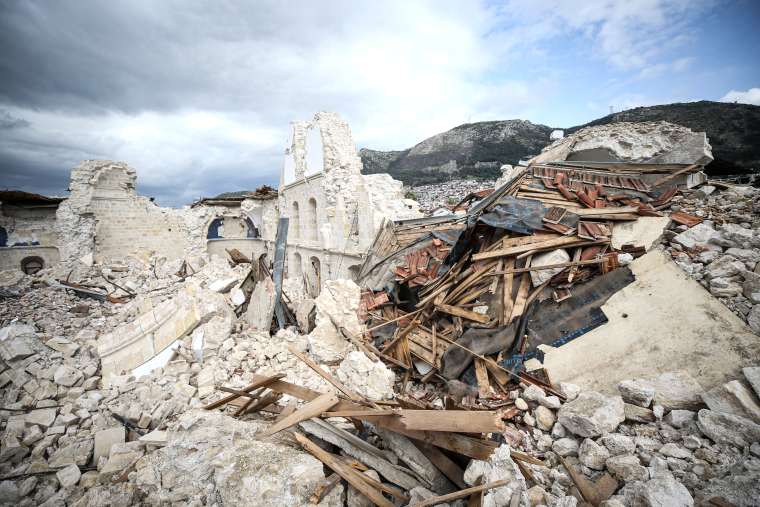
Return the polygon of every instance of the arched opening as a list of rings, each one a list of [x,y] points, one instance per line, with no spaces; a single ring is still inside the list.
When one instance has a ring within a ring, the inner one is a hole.
[[[7,245],[8,235],[6,230],[4,227],[0,227],[0,247],[6,247]]]
[[[315,126],[307,130],[305,142],[305,160],[306,164],[305,171],[306,176],[317,174],[322,172],[324,168],[324,151],[320,127]]]
[[[300,215],[298,202],[294,201],[292,204],[292,209],[290,218],[289,229],[289,233],[292,239],[298,239],[300,236]]]
[[[257,238],[261,236],[258,229],[255,225],[253,221],[250,217],[245,217],[244,221],[246,228],[246,238]]]
[[[222,218],[216,218],[210,223],[207,234],[207,239],[218,239],[222,238],[224,219]]]
[[[302,260],[301,256],[298,252],[294,252],[291,258],[291,262],[289,268],[289,276],[293,278],[301,278],[303,273],[302,268]]]
[[[313,197],[308,200],[307,221],[308,219],[308,232],[306,236],[309,240],[316,241],[318,238],[317,208],[317,202]]]
[[[309,285],[308,289],[312,297],[318,296],[321,290],[321,264],[318,258],[313,256],[309,259],[311,268],[309,274],[308,279]]]
[[[31,275],[39,271],[44,268],[44,261],[41,257],[35,256],[30,256],[22,259],[20,266],[22,271],[27,274]]]
[[[350,279],[356,282],[358,279],[361,267],[360,265],[353,265],[348,268]]]

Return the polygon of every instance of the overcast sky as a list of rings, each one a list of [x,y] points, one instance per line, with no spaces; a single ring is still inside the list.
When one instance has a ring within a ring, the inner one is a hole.
[[[519,0],[500,2],[454,1],[188,1],[0,1],[0,186],[64,196],[70,170],[82,159],[101,158],[125,161],[138,170],[138,190],[166,205],[184,205],[197,197],[277,183],[291,119],[309,119],[318,110],[336,110],[350,123],[357,147],[404,149],[427,137],[469,121],[522,118],[556,127],[578,125],[616,110],[640,105],[705,99],[760,103],[760,66],[758,62],[760,10],[756,1],[646,0]]]

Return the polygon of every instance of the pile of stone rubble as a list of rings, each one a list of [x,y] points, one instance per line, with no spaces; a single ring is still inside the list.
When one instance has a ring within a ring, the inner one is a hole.
[[[760,333],[760,189],[747,186],[732,186],[722,189],[712,185],[705,185],[686,196],[675,196],[672,208],[675,212],[681,210],[699,217],[704,221],[688,229],[685,225],[672,224],[664,234],[668,249],[678,265],[747,322],[755,333]]]
[[[265,411],[234,417],[235,407],[204,411],[204,406],[224,396],[219,387],[241,390],[257,375],[283,375],[282,380],[325,394],[336,389],[293,353],[307,354],[326,372],[366,399],[393,404],[405,399],[444,409],[453,397],[461,408],[479,392],[457,381],[435,384],[403,379],[382,362],[372,360],[345,336],[361,332],[359,286],[348,280],[329,280],[315,302],[286,284],[300,322],[313,306],[313,323],[271,332],[253,327],[249,311],[242,311],[238,291],[248,269],[214,257],[209,263],[197,257],[171,262],[156,258],[129,258],[118,264],[76,266],[75,271],[43,271],[32,277],[2,272],[0,302],[0,504],[37,505],[308,505],[316,490],[326,490],[317,500],[318,505],[369,506],[368,499],[347,483],[331,481],[331,471],[284,432],[267,439],[259,437],[271,425],[278,413]],[[469,501],[498,506],[644,505],[754,505],[760,497],[760,367],[746,367],[742,378],[717,386],[704,386],[684,372],[664,372],[655,378],[621,381],[617,393],[587,391],[563,382],[556,386],[562,398],[534,384],[514,384],[496,409],[506,423],[506,431],[488,436],[499,444],[487,460],[454,458],[451,463],[463,473],[455,486],[409,439],[367,423],[360,433],[346,418],[325,418],[366,444],[338,445],[313,422],[302,422],[299,429],[388,489],[404,490],[402,496],[386,496],[397,505],[412,505],[461,488],[500,482]],[[674,226],[664,232],[667,246],[680,266],[749,323],[755,332],[760,331],[759,222],[760,193],[755,189],[703,187],[676,200],[674,207],[705,220],[694,227]],[[189,297],[194,306],[193,321],[181,331],[171,354],[151,369],[121,369],[101,360],[103,336],[121,337],[140,316]],[[83,298],[53,281],[68,277],[86,286],[101,286],[122,298],[120,303]],[[296,400],[285,394],[277,403],[282,408]],[[467,505],[467,497],[439,505]],[[516,458],[522,452],[537,463]]]
[[[415,195],[415,199],[420,205],[420,210],[425,213],[430,213],[441,207],[450,207],[456,204],[468,194],[489,188],[493,188],[495,181],[491,180],[459,179],[441,183],[415,186],[411,188],[411,192]]]

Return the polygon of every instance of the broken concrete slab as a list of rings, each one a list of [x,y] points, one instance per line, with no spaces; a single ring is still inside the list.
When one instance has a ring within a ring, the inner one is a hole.
[[[531,267],[538,267],[566,263],[571,260],[569,255],[565,249],[558,249],[536,255],[531,262]],[[561,267],[532,271],[530,273],[532,285],[538,287],[558,273],[565,269]]]
[[[79,345],[69,340],[62,336],[56,336],[45,342],[45,345],[52,349],[57,351],[69,357],[73,356],[79,348]]]
[[[760,423],[760,404],[752,391],[738,380],[734,380],[722,385],[717,386],[701,395],[702,399],[709,409],[718,412],[727,413],[752,420],[756,423]]]
[[[36,333],[34,328],[29,325],[15,323],[0,329],[0,357],[5,361],[13,361],[23,359],[34,354],[34,350],[29,342],[36,340]]]
[[[662,236],[665,229],[670,224],[670,218],[666,217],[639,217],[637,220],[616,222],[613,226],[611,241],[613,248],[620,249],[624,245],[632,245],[636,247],[643,247],[648,251],[658,242]]]
[[[748,419],[730,414],[715,412],[707,409],[703,409],[698,412],[697,419],[697,424],[700,430],[704,434],[716,443],[728,444],[740,447],[749,446],[751,443],[760,441],[760,426]]]
[[[555,382],[572,382],[584,388],[613,393],[618,382],[627,379],[653,377],[664,371],[683,370],[708,387],[740,376],[740,367],[748,357],[760,357],[760,342],[746,324],[671,261],[664,253],[653,250],[628,265],[636,280],[612,296],[601,308],[609,322],[557,348],[544,347],[544,365]],[[675,408],[687,408],[695,405],[688,403]]]
[[[111,446],[124,443],[126,439],[126,432],[124,426],[116,426],[96,432],[94,438],[94,462],[97,463],[101,457],[109,457]]]
[[[694,249],[695,247],[710,248],[715,249],[717,245],[711,245],[710,241],[717,238],[721,235],[712,226],[703,222],[679,234],[673,238],[673,241],[688,249]]]
[[[252,328],[263,331],[269,331],[271,326],[275,308],[275,289],[273,281],[270,278],[266,277],[258,282],[251,295],[245,315],[245,319]]]
[[[584,391],[574,400],[563,405],[558,414],[558,421],[567,429],[577,435],[584,437],[596,437],[614,431],[620,423],[625,420],[624,405],[621,396],[606,396],[600,393],[592,391]]]

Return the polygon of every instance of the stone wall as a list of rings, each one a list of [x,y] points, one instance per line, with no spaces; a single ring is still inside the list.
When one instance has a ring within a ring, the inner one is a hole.
[[[60,243],[62,261],[71,262],[92,252],[96,260],[119,258],[138,251],[149,251],[171,258],[181,257],[188,249],[189,245],[187,226],[180,210],[159,207],[148,198],[137,195],[135,191],[136,172],[125,163],[102,160],[85,160],[72,171],[70,186],[71,195],[59,208],[57,216],[57,226]]]
[[[48,267],[57,264],[60,258],[59,252],[57,248],[52,246],[19,246],[15,247],[6,247],[0,248],[0,271],[5,270],[21,270],[22,261],[30,257],[38,257],[42,259],[44,264],[43,267]]]
[[[314,295],[318,294],[320,282],[339,277],[352,277],[351,269],[360,264],[383,221],[421,217],[416,202],[404,199],[403,184],[386,174],[367,176],[361,174],[362,162],[354,145],[348,124],[335,113],[320,112],[310,121],[293,121],[291,144],[286,148],[279,195],[279,207],[281,215],[290,217],[288,240],[288,276],[306,279],[307,288]]]
[[[42,246],[54,246],[58,243],[55,228],[56,206],[36,207],[22,207],[3,204],[0,216],[0,226],[7,232],[7,244],[2,246],[12,246],[16,244],[38,244]]]

